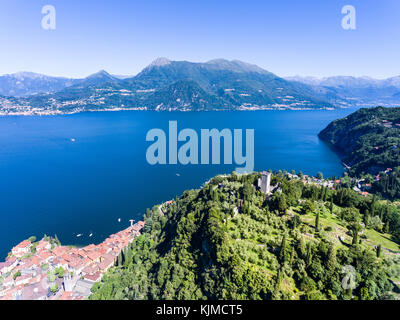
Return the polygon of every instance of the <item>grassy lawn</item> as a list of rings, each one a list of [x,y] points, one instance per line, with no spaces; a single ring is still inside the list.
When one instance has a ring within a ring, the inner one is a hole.
[[[392,241],[391,240],[391,236],[387,234],[382,234],[376,231],[371,229],[367,229],[365,232],[366,235],[371,241],[372,242],[377,245],[381,244],[384,247],[391,250],[396,251],[400,251],[400,249],[399,245]]]

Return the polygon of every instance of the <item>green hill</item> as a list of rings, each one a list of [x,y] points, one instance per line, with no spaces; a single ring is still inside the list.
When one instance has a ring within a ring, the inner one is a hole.
[[[317,300],[324,299],[375,299],[394,298],[393,283],[400,274],[398,253],[399,247],[400,207],[389,203],[377,202],[348,189],[331,190],[320,186],[304,184],[300,179],[291,179],[281,174],[272,176],[272,185],[279,185],[278,191],[269,199],[256,188],[259,175],[255,174],[241,176],[234,175],[216,177],[199,190],[186,191],[180,198],[170,204],[155,207],[146,213],[144,233],[134,241],[119,259],[119,265],[105,275],[101,283],[94,285],[91,299],[303,299]],[[346,279],[354,278],[357,285],[352,290],[341,284]],[[376,221],[379,214],[390,227],[382,231],[382,223]]]
[[[374,184],[375,191],[392,199],[400,199],[400,108],[390,108],[376,107],[378,108],[361,109],[345,118],[334,121],[318,135],[320,138],[334,146],[338,151],[344,155],[344,162],[350,167],[349,172],[351,176],[359,176],[367,174],[375,175],[388,169],[394,169],[388,174],[382,173],[379,181]]]

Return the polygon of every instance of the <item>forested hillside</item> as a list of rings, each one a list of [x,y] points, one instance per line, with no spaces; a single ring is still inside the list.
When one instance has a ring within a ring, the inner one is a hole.
[[[349,167],[349,174],[355,177],[359,177],[363,175],[370,174],[375,176],[381,173],[374,185],[375,192],[391,199],[400,199],[400,108],[392,108],[376,107],[378,108],[361,109],[345,118],[334,121],[318,135],[320,138],[330,143],[338,150],[344,154],[344,161]]]
[[[273,175],[272,184],[277,186],[275,193],[268,197],[257,189],[258,174],[238,176],[234,172],[232,176],[217,176],[199,190],[185,191],[181,197],[172,203],[154,207],[146,213],[144,233],[134,241],[119,259],[119,265],[105,275],[102,282],[94,286],[91,299],[313,299],[377,299],[394,298],[400,276],[399,258],[400,224],[400,206],[395,204],[364,197],[349,189],[332,190],[325,187],[305,183],[298,177],[292,179],[282,173]]]

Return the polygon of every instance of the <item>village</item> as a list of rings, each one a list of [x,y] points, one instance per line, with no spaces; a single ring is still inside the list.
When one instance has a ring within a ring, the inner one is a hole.
[[[305,184],[312,184],[317,185],[328,188],[334,190],[339,186],[349,184],[354,191],[358,192],[362,196],[366,197],[371,196],[372,182],[362,178],[353,178],[346,176],[342,178],[334,179],[325,179],[322,177],[316,177],[305,175],[300,176],[295,174],[287,173],[288,178],[301,180]],[[381,177],[381,173],[373,177],[373,181],[379,181]],[[389,174],[393,169],[388,167],[384,172],[384,174]]]
[[[135,237],[140,235],[145,222],[139,221],[135,225],[131,219],[131,226],[126,229],[111,235],[101,243],[97,245],[91,244],[81,248],[64,246],[54,239],[49,237],[45,237],[36,243],[31,239],[23,241],[13,248],[4,262],[0,262],[0,300],[83,300],[89,296],[93,285],[101,280],[104,274],[111,268],[115,266],[121,254],[133,241]]]

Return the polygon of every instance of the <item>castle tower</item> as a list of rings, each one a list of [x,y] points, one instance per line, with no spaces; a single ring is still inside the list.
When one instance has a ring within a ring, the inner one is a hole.
[[[269,194],[271,192],[271,188],[270,184],[271,180],[271,173],[267,172],[263,172],[261,175],[261,184],[260,189],[261,187],[261,192],[265,194]]]
[[[64,275],[64,291],[68,292],[72,292],[74,287],[74,284],[70,273],[66,273],[68,274]]]

